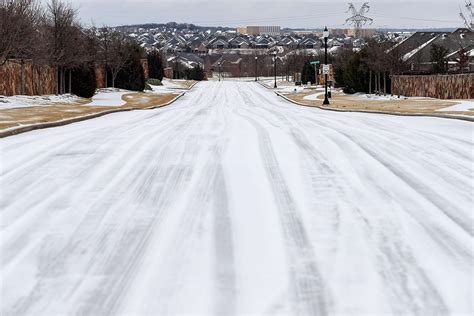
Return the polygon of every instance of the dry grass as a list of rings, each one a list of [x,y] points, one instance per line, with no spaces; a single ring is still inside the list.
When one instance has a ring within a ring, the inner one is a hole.
[[[171,101],[180,95],[180,93],[154,94],[149,93],[133,93],[127,94],[122,97],[127,103],[122,106],[87,106],[90,100],[80,101],[74,104],[56,104],[49,106],[36,106],[23,108],[3,109],[0,110],[0,130],[27,125],[31,125],[55,122],[77,118],[90,115],[98,114],[102,112],[108,112],[131,109],[146,109],[163,106]]]
[[[330,107],[333,108],[349,110],[361,110],[378,111],[392,113],[421,114],[434,114],[441,115],[445,114],[450,115],[461,115],[474,116],[474,111],[438,112],[436,111],[459,103],[461,101],[429,99],[408,99],[386,100],[372,100],[369,98],[365,99],[360,97],[333,93]],[[313,95],[314,91],[303,92],[295,94],[289,93],[281,93],[286,97],[298,103],[309,106],[322,106],[322,102],[324,99],[324,95],[318,96],[318,100],[308,100],[304,99],[306,96]]]

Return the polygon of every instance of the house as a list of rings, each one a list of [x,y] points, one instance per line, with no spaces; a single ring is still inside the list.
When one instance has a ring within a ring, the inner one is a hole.
[[[210,42],[210,47],[214,49],[225,49],[229,48],[229,43],[224,39],[221,38],[217,39],[211,43]]]
[[[433,64],[431,60],[431,52],[433,45],[437,45],[447,50],[447,56],[449,66],[448,70],[454,71],[458,68],[456,60],[460,55],[461,51],[467,50],[470,55],[474,44],[474,32],[467,29],[459,29],[452,33],[440,32],[419,32],[415,33],[410,37],[398,44],[392,49],[397,49],[403,61],[410,65],[410,71],[416,73],[428,73],[432,71]],[[472,55],[469,59],[470,70],[472,67]]]

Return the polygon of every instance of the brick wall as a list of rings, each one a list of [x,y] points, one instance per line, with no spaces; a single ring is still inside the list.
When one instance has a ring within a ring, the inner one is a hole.
[[[55,70],[53,67],[44,65],[33,65],[32,60],[9,60],[7,63],[0,67],[0,95],[10,96],[15,95],[50,95],[55,93]]]
[[[443,99],[474,99],[474,74],[460,74],[456,75],[436,75],[400,76],[392,76],[392,90],[393,94],[411,97],[429,97]]]

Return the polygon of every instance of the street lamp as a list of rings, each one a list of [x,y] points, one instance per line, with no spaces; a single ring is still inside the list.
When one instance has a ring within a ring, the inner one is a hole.
[[[255,81],[258,81],[258,56],[255,56]]]
[[[277,53],[275,50],[273,53],[274,69],[274,87],[276,90],[277,86]]]
[[[328,97],[328,70],[329,72],[328,63],[328,59],[327,50],[328,46],[327,46],[329,34],[327,27],[325,27],[323,34],[324,39],[325,43],[325,63],[324,67],[325,75],[325,98],[323,104],[324,105],[329,105],[330,103]]]

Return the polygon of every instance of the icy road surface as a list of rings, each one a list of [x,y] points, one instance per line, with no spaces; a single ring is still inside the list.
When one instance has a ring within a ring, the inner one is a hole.
[[[63,127],[32,132],[0,140],[1,156],[0,244],[1,266],[1,315],[247,315],[473,315],[473,150],[474,124],[455,120],[325,112],[289,104],[255,83],[212,82],[200,84],[177,103],[162,109],[116,114]]]

